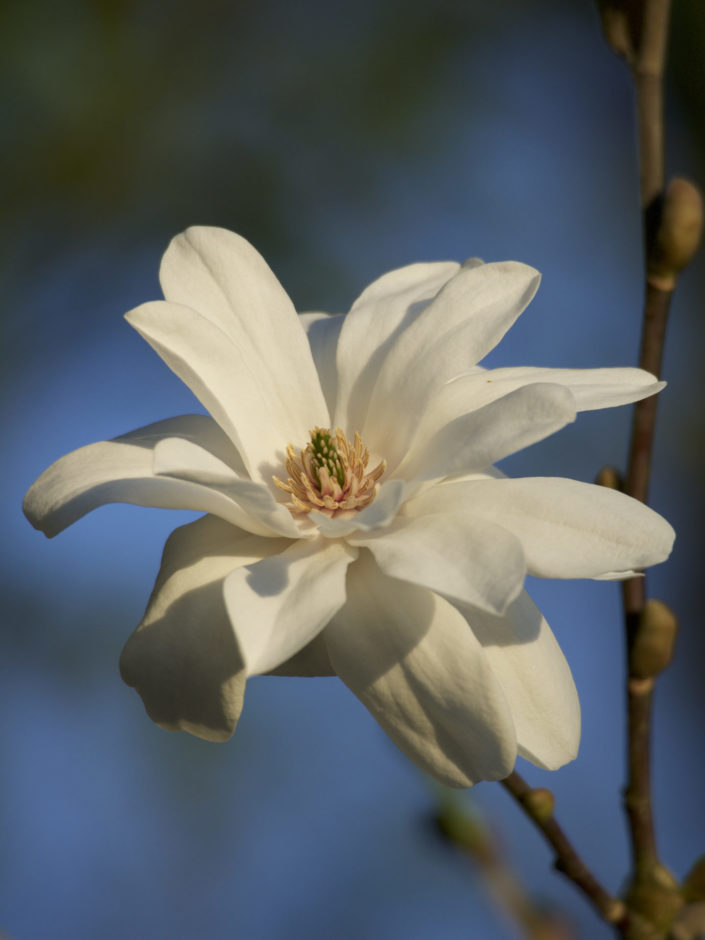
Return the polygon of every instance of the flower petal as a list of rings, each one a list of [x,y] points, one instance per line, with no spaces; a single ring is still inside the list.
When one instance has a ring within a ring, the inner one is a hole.
[[[549,578],[602,578],[629,577],[632,571],[665,561],[670,553],[675,535],[671,526],[658,514],[640,502],[619,492],[599,486],[561,478],[538,478],[480,480],[444,483],[416,497],[408,511],[412,513],[461,511],[491,521],[513,533],[523,546],[530,575]]]
[[[580,739],[580,708],[578,696],[569,666],[548,624],[525,590],[513,603],[502,617],[495,617],[478,610],[461,608],[482,646],[487,660],[507,699],[516,730],[519,754],[543,769],[555,769],[576,758]]]
[[[191,227],[172,240],[162,260],[160,271],[160,281],[166,300],[195,310],[224,332],[239,353],[238,363],[232,362],[231,368],[243,372],[242,385],[265,379],[278,399],[282,417],[288,415],[294,432],[302,420],[306,432],[313,423],[322,421],[322,396],[310,349],[292,302],[264,259],[248,241],[235,233],[216,227]],[[300,439],[287,436],[286,441]]]
[[[223,741],[232,734],[240,714],[245,684],[243,663],[223,599],[223,580],[234,569],[258,560],[273,552],[282,551],[291,543],[287,540],[263,538],[246,533],[212,516],[207,516],[174,531],[167,541],[159,574],[144,617],[123,650],[119,666],[124,681],[138,691],[151,718],[166,730],[184,730],[208,740]]]
[[[389,528],[347,538],[350,544],[369,549],[382,571],[389,576],[421,585],[451,599],[465,602],[496,614],[503,613],[521,590],[526,572],[526,564],[520,542],[509,532],[494,523],[456,512],[421,516],[413,519],[400,518]]]
[[[225,600],[243,656],[248,675],[269,672],[292,657],[319,633],[345,601],[345,570],[358,553],[341,542],[329,542],[321,538],[309,541],[299,541],[280,554],[235,571],[226,579],[224,587]]]
[[[234,341],[208,318],[185,306],[159,301],[142,305],[125,315],[128,321],[193,392],[235,443],[251,477],[267,480],[284,465],[286,443],[307,440],[310,426],[328,424],[328,413],[305,335],[294,315],[294,329],[282,328],[282,336],[291,340],[290,356],[284,362],[278,346],[282,342],[275,317],[270,317],[269,329],[248,337],[244,327],[239,342]],[[272,349],[267,348],[267,339],[272,341]]]
[[[243,527],[262,535],[279,535],[291,538],[299,538],[304,535],[286,508],[275,500],[269,488],[264,485],[239,476],[210,452],[192,442],[176,438],[166,438],[158,443],[154,449],[153,466],[154,473],[161,476],[167,476],[206,486],[221,493],[239,506],[248,517]]]
[[[386,577],[377,568],[371,557],[364,554],[348,569],[348,595],[346,603],[323,633],[335,672],[358,697],[402,751],[423,770],[448,786],[467,787],[483,779],[494,780],[507,776],[513,768],[516,752],[514,727],[506,699],[487,662],[480,645],[464,618],[451,604],[427,590]]]
[[[413,321],[397,335],[379,371],[361,433],[370,448],[383,452],[391,469],[402,459],[418,430],[419,420],[440,387],[472,367],[496,345],[533,297],[540,279],[538,271],[514,261],[463,267]]]
[[[335,672],[330,661],[322,631],[312,639],[309,643],[287,660],[267,673],[269,675],[287,677],[327,677],[334,676]]]
[[[459,269],[457,262],[413,264],[387,273],[368,286],[354,303],[342,326],[338,345],[337,362],[339,385],[334,424],[349,431],[361,430],[369,403],[369,397],[379,370],[397,334],[418,316],[427,304]]]
[[[638,368],[619,368],[565,369],[524,367],[511,367],[488,370],[483,373],[460,378],[456,380],[465,384],[472,398],[474,408],[504,395],[517,388],[536,383],[548,383],[564,385],[572,391],[578,412],[619,406],[640,400],[661,391],[667,383],[658,380],[650,373]],[[478,405],[474,404],[478,395]]]
[[[441,428],[431,438],[424,438],[421,434],[394,474],[407,479],[437,479],[455,474],[470,474],[485,469],[493,463],[554,433],[575,419],[576,414],[573,396],[568,389],[559,385],[535,384],[520,388],[477,410],[461,416]]]
[[[49,537],[54,536],[90,511],[106,503],[121,502],[161,508],[182,509],[210,512],[244,528],[253,524],[251,518],[229,497],[209,487],[159,476],[153,472],[153,452],[158,443],[168,437],[178,437],[197,443],[221,459],[230,456],[237,462],[237,454],[231,443],[212,419],[201,415],[189,415],[158,422],[113,439],[85,446],[61,458],[48,468],[32,485],[25,497],[23,509],[30,522]]]
[[[361,511],[356,511],[348,518],[330,518],[315,510],[309,513],[309,518],[317,525],[319,532],[329,538],[338,538],[345,537],[356,531],[369,531],[386,527],[395,516],[399,508],[412,489],[410,485],[401,480],[389,480],[382,484],[374,501]]]
[[[417,429],[417,438],[422,439],[430,437],[445,425],[468,412],[475,411],[519,388],[538,383],[562,384],[572,392],[577,412],[621,405],[636,401],[661,391],[665,383],[659,382],[649,373],[639,369],[625,368],[583,369],[513,368],[487,370],[477,367],[472,371],[453,380],[438,389],[420,418]]]
[[[325,399],[330,414],[334,415],[337,395],[338,377],[336,363],[336,353],[339,335],[345,319],[344,315],[330,315],[320,312],[299,314],[299,319],[306,332]]]

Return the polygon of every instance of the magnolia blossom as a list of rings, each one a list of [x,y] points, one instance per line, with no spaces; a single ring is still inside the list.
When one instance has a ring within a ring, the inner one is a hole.
[[[193,228],[173,239],[160,265],[164,301],[145,303],[126,318],[211,413],[172,418],[75,451],[52,465],[30,488],[23,507],[31,523],[51,537],[91,510],[110,501],[205,512],[170,535],[147,611],[121,656],[121,676],[140,693],[148,713],[157,724],[219,742],[232,735],[241,711],[246,678],[253,675],[337,675],[355,693],[393,740],[418,766],[445,784],[460,787],[510,774],[518,754],[543,768],[555,769],[576,756],[580,730],[579,704],[571,673],[550,628],[523,588],[526,574],[548,578],[622,578],[668,557],[674,536],[670,525],[643,504],[609,489],[561,478],[507,478],[492,464],[570,424],[578,411],[622,405],[656,393],[663,384],[639,369],[482,368],[479,364],[530,302],[540,281],[535,269],[515,262],[417,263],[385,274],[364,290],[347,315],[298,314],[263,258],[241,237],[217,228]]]

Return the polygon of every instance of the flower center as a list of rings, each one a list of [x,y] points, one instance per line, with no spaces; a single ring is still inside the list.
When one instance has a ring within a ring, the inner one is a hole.
[[[378,488],[377,482],[386,470],[386,463],[383,459],[371,470],[367,469],[370,458],[369,450],[364,446],[359,433],[355,432],[354,439],[351,443],[340,428],[336,428],[334,434],[328,429],[315,427],[310,433],[310,441],[298,453],[290,443],[287,447],[287,457],[286,468],[289,475],[286,483],[274,476],[274,483],[292,498],[285,505],[294,514],[316,510],[332,517],[348,511],[359,510],[370,504],[375,498]]]

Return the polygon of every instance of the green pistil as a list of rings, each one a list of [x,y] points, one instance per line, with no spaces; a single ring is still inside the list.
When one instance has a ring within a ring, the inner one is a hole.
[[[319,469],[325,467],[331,479],[336,479],[341,488],[344,483],[344,470],[334,439],[328,430],[318,428],[311,432],[312,464],[317,478],[316,482],[320,485]]]

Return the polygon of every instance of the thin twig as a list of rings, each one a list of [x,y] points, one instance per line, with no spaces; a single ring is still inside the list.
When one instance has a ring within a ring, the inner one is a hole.
[[[581,858],[551,812],[546,812],[545,803],[532,800],[532,796],[536,793],[517,772],[513,772],[510,776],[500,782],[521,807],[541,832],[556,853],[555,868],[573,882],[595,908],[604,920],[616,926],[626,918],[626,906],[606,890],[595,877]]]
[[[637,678],[632,663],[632,653],[646,599],[646,578],[642,577],[625,581],[622,589],[626,635],[627,659],[627,688],[628,768],[624,799],[629,825],[634,873],[637,878],[648,875],[658,862],[658,857],[652,807],[650,760],[651,722],[654,681]],[[657,408],[657,395],[637,402],[634,412],[628,468],[625,481],[625,493],[647,503]],[[666,325],[672,293],[647,283],[640,361],[640,367],[656,375],[660,375]]]
[[[641,9],[638,35],[632,61],[632,70],[637,104],[642,216],[643,220],[646,280],[644,311],[639,366],[655,375],[660,376],[667,320],[673,291],[654,284],[649,279],[653,249],[660,228],[664,183],[663,80],[670,7],[670,0],[645,0]],[[649,877],[658,861],[652,806],[650,770],[650,751],[653,680],[638,679],[632,667],[632,652],[646,598],[646,585],[644,577],[628,580],[623,586],[627,657],[628,770],[624,799],[629,825],[635,879]],[[625,492],[646,504],[648,498],[657,408],[657,395],[637,403],[634,410]]]
[[[495,834],[475,811],[469,811],[453,794],[441,793],[439,797],[435,821],[438,832],[444,839],[458,848],[470,861],[483,879],[500,913],[512,920],[526,940],[575,940],[575,934],[569,922],[557,911],[535,902],[515,871],[510,866]]]
[[[670,0],[644,0],[640,13],[638,26],[639,30],[632,68],[636,92],[639,139],[639,158],[642,208],[645,212],[660,196],[663,190],[664,178],[663,85],[663,81],[670,11]]]

